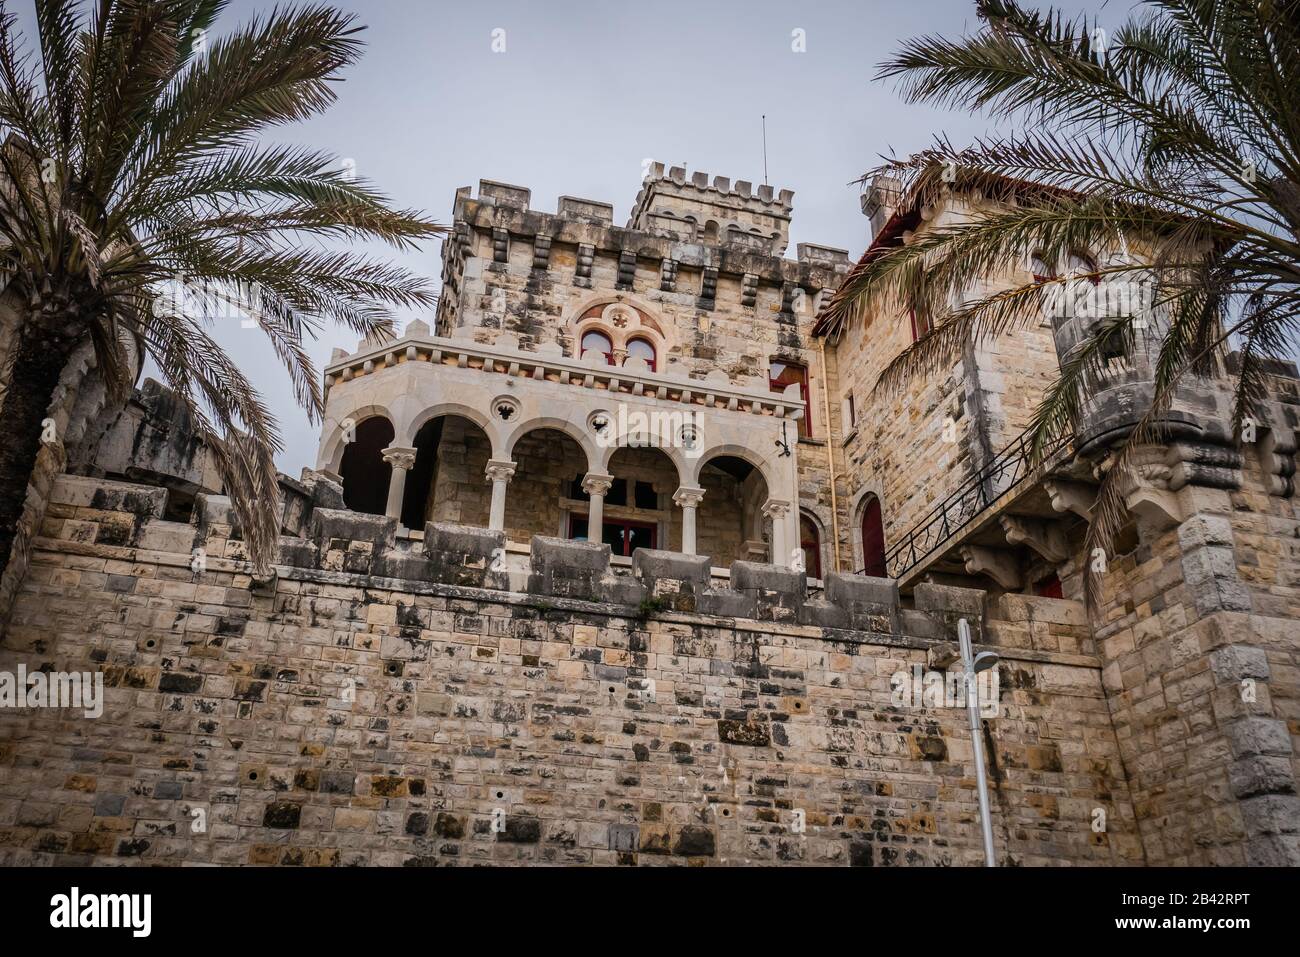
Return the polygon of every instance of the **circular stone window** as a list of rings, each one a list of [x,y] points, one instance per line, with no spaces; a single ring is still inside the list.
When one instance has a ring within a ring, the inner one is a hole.
[[[493,400],[491,407],[493,416],[502,422],[510,422],[517,418],[521,409],[520,402],[512,396],[502,396]]]
[[[698,426],[692,423],[687,423],[679,430],[677,438],[679,447],[688,453],[698,452],[702,446],[702,433]]]
[[[592,413],[588,416],[587,425],[588,429],[599,437],[604,438],[609,437],[614,421],[613,416],[609,413],[605,411],[597,411]]]

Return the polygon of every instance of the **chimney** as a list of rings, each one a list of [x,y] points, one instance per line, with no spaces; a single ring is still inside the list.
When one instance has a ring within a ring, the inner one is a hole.
[[[861,206],[863,214],[869,218],[873,238],[879,234],[884,225],[897,210],[901,195],[902,186],[901,181],[896,178],[880,174],[875,177],[861,196]]]

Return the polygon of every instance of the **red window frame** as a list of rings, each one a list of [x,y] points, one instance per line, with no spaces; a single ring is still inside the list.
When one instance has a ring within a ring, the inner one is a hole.
[[[883,524],[883,516],[879,499],[873,496],[863,511],[861,525],[864,567],[863,574],[875,577],[888,577],[886,565],[886,554]]]
[[[914,307],[909,310],[912,338],[913,342],[917,341],[932,330],[933,326],[923,314],[919,318],[917,310]]]
[[[613,518],[604,518],[600,542],[604,542],[604,530],[612,526],[623,530],[621,537],[623,544],[623,557],[630,557],[635,549],[630,547],[630,537],[625,533],[629,529],[635,528],[649,532],[650,540],[649,548],[657,548],[657,536],[658,528],[657,523]],[[585,540],[590,541],[589,515],[575,512],[570,514],[569,519],[568,536],[570,540],[576,539],[575,524],[580,521],[588,523],[588,534]]]
[[[800,547],[804,554],[805,566],[805,576],[821,580],[820,539],[817,528],[810,518],[801,514],[799,523],[800,533]]]
[[[649,358],[642,356],[641,358],[645,359],[651,372],[657,372],[657,350],[652,342],[644,337],[639,336],[629,339],[627,343],[629,347],[634,343],[642,343],[649,348],[651,354]],[[628,358],[633,357],[630,348]]]
[[[801,438],[812,438],[812,424],[811,419],[812,405],[810,399],[808,368],[802,364],[780,359],[769,360],[769,387],[771,392],[780,394],[791,384],[800,384],[800,394],[805,406],[804,415],[799,421],[798,433]],[[786,381],[786,372],[798,371],[798,380]]]
[[[589,329],[581,335],[579,343],[579,360],[587,351],[596,351],[605,356],[606,364],[615,365],[613,349],[613,343],[611,337],[599,329]],[[589,349],[586,345],[586,338],[593,335],[601,337],[608,346],[608,350],[602,349]]]

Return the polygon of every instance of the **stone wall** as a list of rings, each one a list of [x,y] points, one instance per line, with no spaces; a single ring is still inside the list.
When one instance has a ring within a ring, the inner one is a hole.
[[[801,575],[775,566],[735,563],[727,590],[710,585],[706,558],[639,551],[632,577],[610,576],[607,548],[535,538],[527,583],[508,582],[492,561],[502,533],[431,523],[420,548],[396,541],[394,521],[337,511],[338,487],[322,477],[287,490],[285,526],[278,577],[252,581],[224,499],[200,498],[192,524],[163,521],[163,490],[65,477],[59,481],[10,630],[0,647],[0,669],[103,670],[109,688],[102,718],[38,709],[0,711],[0,859],[3,863],[452,864],[480,863],[941,865],[978,863],[982,856],[965,710],[899,706],[890,693],[895,671],[950,663],[957,617],[971,619],[979,643],[1001,649],[999,716],[986,722],[997,847],[1007,864],[1110,864],[1143,862],[1121,758],[1082,609],[1075,602],[1014,596],[985,606],[982,592],[920,585],[907,606],[889,581],[829,575],[824,598],[808,599]],[[196,546],[207,565],[192,571]]]
[[[839,466],[843,555],[853,557],[853,568],[861,568],[860,507],[866,494],[881,500],[887,549],[893,545],[937,504],[963,486],[1029,426],[1034,408],[1059,370],[1050,320],[1033,321],[977,346],[969,344],[953,363],[912,379],[896,390],[875,389],[882,372],[914,342],[911,316],[906,309],[883,304],[848,327],[826,346],[836,372],[830,386],[834,427],[832,443],[843,463]],[[916,233],[949,225],[967,209],[959,204],[937,212]],[[981,289],[1021,283],[1026,277],[1005,277],[980,280]],[[850,422],[849,397],[855,414]]]
[[[1293,499],[1270,494],[1257,452],[1247,445],[1241,488],[1233,490],[1186,486],[1172,498],[1176,516],[1139,520],[1102,577],[1104,600],[1092,618],[1105,686],[1149,863],[1163,865],[1300,865],[1300,803],[1296,784],[1300,771],[1300,725],[1300,518]],[[1066,594],[1082,592],[1081,555],[1065,577]]]

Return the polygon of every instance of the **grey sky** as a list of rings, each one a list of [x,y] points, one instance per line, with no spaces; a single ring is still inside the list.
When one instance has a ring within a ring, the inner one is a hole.
[[[952,37],[977,26],[972,0],[757,0],[660,0],[654,3],[557,0],[499,0],[455,3],[438,0],[333,0],[366,23],[367,53],[339,87],[339,103],[314,121],[278,131],[279,141],[309,143],[354,160],[358,174],[373,181],[400,205],[423,209],[447,223],[455,189],[488,178],[531,187],[534,208],[552,210],[563,193],[614,203],[616,223],[626,222],[646,157],[757,183],[763,180],[760,115],[767,114],[769,183],[796,192],[790,243],[813,242],[861,252],[869,236],[852,181],[891,149],[906,154],[924,145],[938,129],[960,143],[989,128],[982,118],[903,104],[891,84],[872,81],[876,65],[909,37],[932,32]],[[260,333],[233,322],[214,331],[263,393],[281,424],[285,447],[279,466],[292,476],[314,461],[318,430],[295,405],[288,383]],[[235,0],[216,26],[219,32],[273,6],[270,0]],[[439,273],[439,244],[433,241],[421,253],[400,257],[407,266],[436,280]],[[311,347],[321,367],[334,347],[355,348],[355,336],[334,330]],[[1103,14],[1121,19],[1130,3],[1112,0]],[[806,52],[792,52],[792,32],[804,30]],[[505,53],[492,52],[492,33],[505,30]],[[1102,3],[1067,2],[1065,9],[1097,9]],[[27,29],[32,13],[18,8]]]

